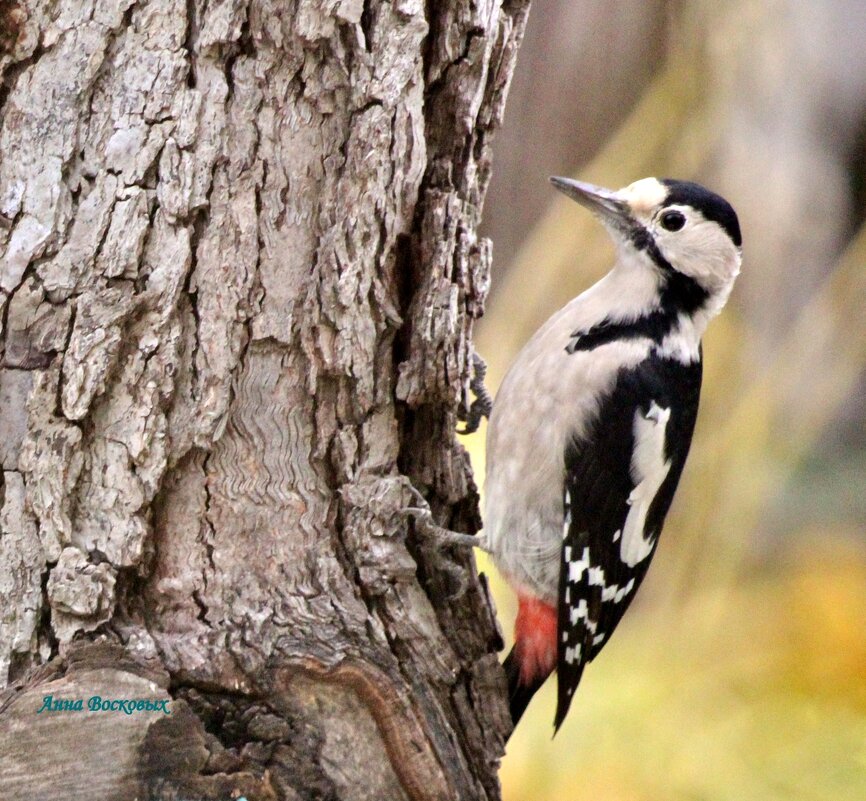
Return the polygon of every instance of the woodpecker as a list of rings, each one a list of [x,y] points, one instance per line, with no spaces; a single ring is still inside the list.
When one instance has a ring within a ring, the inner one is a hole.
[[[709,322],[725,306],[741,264],[741,237],[737,214],[724,198],[693,182],[648,177],[617,191],[554,176],[552,185],[591,211],[603,223],[616,245],[616,263],[606,276],[551,317],[522,348],[507,373],[493,403],[487,434],[483,546],[519,597],[514,646],[505,661],[512,718],[515,726],[533,695],[553,671],[557,672],[558,694],[554,731],[562,725],[585,666],[605,645],[644,579],[687,457],[698,410],[702,368],[701,338]]]

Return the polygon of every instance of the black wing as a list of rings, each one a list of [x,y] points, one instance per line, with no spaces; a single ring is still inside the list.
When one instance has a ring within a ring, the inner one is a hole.
[[[635,594],[645,574],[680,477],[689,448],[697,412],[701,380],[701,361],[687,365],[654,355],[634,368],[621,370],[610,393],[600,403],[598,413],[582,437],[571,440],[565,454],[564,521],[559,590],[558,701],[555,723],[557,730],[564,719],[586,663],[594,658],[609,638]],[[657,432],[659,452],[656,462],[665,464],[667,471],[655,472],[661,483],[647,481],[636,491],[643,475],[635,475],[636,431],[640,431],[640,438],[651,450],[650,432]],[[624,530],[630,532],[628,551],[623,544]],[[629,513],[634,505],[641,509],[627,522]],[[643,493],[643,506],[637,498],[629,499],[633,493]],[[633,536],[637,525],[642,539]],[[649,428],[657,423],[664,428]]]

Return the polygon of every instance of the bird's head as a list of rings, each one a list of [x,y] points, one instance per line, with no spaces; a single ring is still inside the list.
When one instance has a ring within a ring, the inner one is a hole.
[[[741,235],[737,216],[731,205],[720,196],[695,183],[668,179],[645,178],[617,191],[613,191],[571,179],[554,177],[551,181],[555,187],[593,212],[604,224],[627,262],[638,261],[642,266],[657,271],[662,282],[678,295],[678,305],[691,314],[703,308],[711,314],[725,304],[741,265]]]

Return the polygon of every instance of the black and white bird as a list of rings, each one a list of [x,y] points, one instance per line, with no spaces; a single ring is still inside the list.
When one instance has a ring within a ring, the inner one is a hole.
[[[688,453],[698,408],[702,367],[701,336],[728,299],[741,264],[741,238],[737,215],[725,199],[693,182],[647,178],[615,192],[565,178],[551,178],[555,187],[597,215],[616,244],[616,263],[603,279],[566,305],[538,330],[516,357],[497,394],[488,426],[483,545],[519,596],[514,648],[506,659],[512,718],[517,722],[535,692],[555,668],[558,676],[558,701],[554,726],[560,728],[586,664],[599,653],[637,592],[653,554]]]

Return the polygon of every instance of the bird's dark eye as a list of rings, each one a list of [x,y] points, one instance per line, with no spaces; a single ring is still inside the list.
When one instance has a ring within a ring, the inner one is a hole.
[[[681,212],[674,210],[669,210],[662,213],[660,220],[662,227],[669,231],[679,231],[685,224],[686,220],[685,216]]]
[[[670,210],[662,212],[662,215],[659,220],[666,231],[679,231],[686,223],[686,215],[679,211]]]

